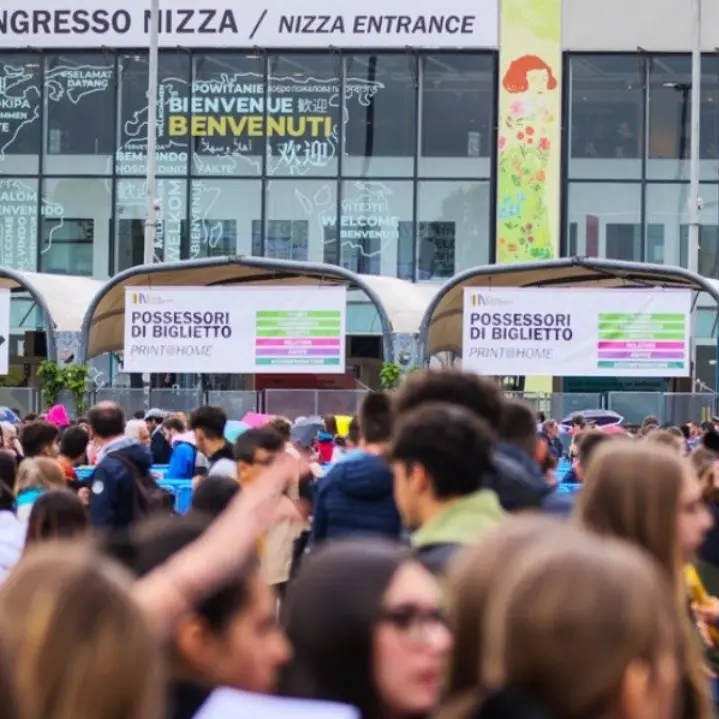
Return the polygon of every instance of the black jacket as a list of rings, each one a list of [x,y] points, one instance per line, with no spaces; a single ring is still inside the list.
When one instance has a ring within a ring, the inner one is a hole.
[[[157,428],[152,434],[150,446],[153,458],[153,463],[159,465],[165,465],[169,464],[172,452],[171,446],[164,436],[161,428]]]
[[[166,716],[167,719],[191,719],[197,714],[211,694],[211,690],[198,684],[187,682],[170,683]]]

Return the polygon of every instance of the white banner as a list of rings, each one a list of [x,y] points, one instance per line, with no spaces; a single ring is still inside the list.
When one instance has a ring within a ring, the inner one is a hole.
[[[574,376],[681,377],[690,375],[691,291],[680,290],[504,288],[488,289],[464,288],[463,368],[494,376]]]
[[[266,287],[262,288],[155,287],[151,288],[125,288],[124,372],[148,372],[322,374],[342,374],[345,370],[346,287]]]
[[[11,309],[11,292],[7,289],[0,289],[0,375],[7,375],[9,372],[9,349],[10,339]]]
[[[283,0],[272,0],[256,5],[238,4],[224,0],[161,0],[160,42],[163,47],[242,48],[262,47],[285,48],[326,48],[330,46],[352,48],[493,48],[498,44],[498,0],[450,0],[439,5],[433,0],[368,0],[358,3],[347,0],[300,0],[291,4]],[[75,0],[71,3],[60,0],[7,0],[0,7],[0,48],[147,48],[149,35],[149,2],[114,0]]]

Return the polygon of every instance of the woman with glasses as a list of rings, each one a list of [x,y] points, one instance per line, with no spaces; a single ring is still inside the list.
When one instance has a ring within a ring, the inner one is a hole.
[[[285,628],[294,651],[293,659],[285,669],[280,683],[281,693],[287,696],[335,701],[357,706],[363,719],[376,719],[384,716],[398,719],[428,717],[437,706],[442,686],[443,670],[452,642],[441,607],[441,592],[436,580],[417,562],[408,549],[379,540],[355,540],[328,545],[308,560],[291,586],[283,610]]]

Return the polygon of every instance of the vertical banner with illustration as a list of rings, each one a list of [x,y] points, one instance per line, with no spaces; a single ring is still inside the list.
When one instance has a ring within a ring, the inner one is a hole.
[[[557,257],[559,248],[560,210],[562,57],[561,44],[561,0],[503,0],[501,5],[497,204],[496,263],[528,262]]]

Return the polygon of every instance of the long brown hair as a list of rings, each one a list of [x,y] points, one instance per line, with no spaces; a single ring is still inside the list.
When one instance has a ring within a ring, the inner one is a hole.
[[[617,441],[608,446],[599,448],[588,469],[576,509],[576,517],[587,528],[601,535],[621,538],[648,552],[659,564],[674,593],[677,608],[684,616],[684,649],[689,697],[693,716],[703,719],[712,717],[707,688],[706,673],[702,657],[693,635],[687,612],[687,596],[683,573],[683,563],[678,538],[678,522],[683,484],[686,476],[692,469],[688,461],[680,457],[672,450],[657,443]]]
[[[488,595],[498,576],[505,570],[508,563],[516,558],[529,547],[542,540],[567,538],[567,533],[577,533],[565,524],[548,517],[525,515],[518,515],[507,519],[498,527],[484,534],[476,544],[461,553],[451,566],[447,578],[449,618],[454,637],[454,643],[451,656],[446,694],[447,704],[461,705],[476,700],[476,695],[482,642],[482,623]]]
[[[672,596],[658,567],[642,552],[626,544],[578,533],[569,544],[562,547],[554,545],[549,552],[540,542],[507,567],[489,593],[484,617],[481,674],[488,697],[500,691],[519,691],[531,705],[544,708],[549,715],[572,719],[607,715],[620,696],[627,670],[638,662],[645,666],[654,677],[663,657],[680,658],[681,636],[680,620]]]
[[[81,546],[48,542],[28,553],[0,587],[0,635],[12,657],[12,678],[21,706],[22,716],[28,719],[76,719],[83,716],[98,719],[141,719],[162,714],[163,678],[159,645],[147,621],[129,594],[130,581],[121,570]]]

